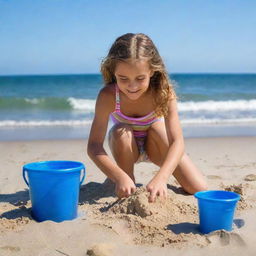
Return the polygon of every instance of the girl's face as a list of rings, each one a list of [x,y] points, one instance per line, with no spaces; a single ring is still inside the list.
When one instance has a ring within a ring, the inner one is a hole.
[[[132,100],[136,100],[140,98],[145,92],[147,92],[149,86],[150,78],[153,74],[153,71],[150,70],[148,62],[144,60],[135,60],[137,61],[119,62],[116,66],[114,74],[116,78],[117,84],[119,88],[128,98]]]

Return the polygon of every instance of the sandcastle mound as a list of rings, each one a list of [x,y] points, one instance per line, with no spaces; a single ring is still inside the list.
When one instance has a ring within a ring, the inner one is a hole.
[[[144,187],[137,189],[135,193],[128,198],[116,201],[105,208],[103,217],[104,221],[104,225],[106,225],[119,233],[122,228],[120,235],[126,232],[126,234],[130,233],[133,241],[137,244],[150,244],[160,246],[167,246],[173,244],[177,246],[181,245],[187,242],[189,238],[194,240],[202,246],[207,244],[206,240],[200,237],[198,229],[198,224],[197,205],[188,204],[177,200],[168,195],[166,200],[159,198],[158,197],[154,203],[149,203],[148,198],[149,194]]]
[[[166,204],[168,203],[165,200],[157,198],[155,203],[150,203],[148,201],[148,197],[149,193],[147,192],[145,188],[140,188],[132,195],[128,198],[123,199],[116,204],[112,207],[113,208],[108,209],[114,213],[126,214],[130,214],[142,217],[142,218],[153,215],[163,213],[164,211],[168,211],[170,204]]]
[[[149,191],[148,193],[144,187],[138,189],[134,194],[129,197],[116,202],[113,206],[108,209],[108,211],[117,214],[129,214],[137,216],[144,218],[151,216],[162,218],[164,217],[169,219],[169,221],[173,222],[177,222],[180,216],[184,214],[184,215],[189,214],[197,214],[197,208],[191,205],[183,202],[176,201],[168,195],[166,200],[162,198],[157,197],[155,202],[153,203],[148,202]]]
[[[95,222],[112,230],[119,235],[126,241],[140,245],[151,245],[163,247],[173,247],[178,248],[194,246],[202,247],[219,242],[222,243],[227,243],[228,240],[220,241],[217,235],[208,238],[200,233],[199,228],[199,220],[197,202],[195,198],[189,202],[188,198],[178,197],[172,190],[168,190],[168,195],[166,200],[159,198],[153,203],[148,203],[148,198],[149,194],[144,187],[140,187],[128,198],[118,200],[114,197],[107,197],[97,200],[97,204],[93,204],[93,211],[91,216]],[[244,198],[248,196],[248,184],[226,185],[221,184],[223,189],[239,193],[242,197],[242,201],[239,202],[238,208],[242,209],[249,206]],[[236,237],[232,235],[229,242],[236,243]],[[188,196],[192,199],[194,196]]]

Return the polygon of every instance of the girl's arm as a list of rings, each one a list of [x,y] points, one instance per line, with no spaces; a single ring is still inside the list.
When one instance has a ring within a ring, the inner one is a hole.
[[[179,120],[177,108],[177,102],[175,98],[169,102],[168,107],[168,115],[165,119],[165,123],[169,144],[169,148],[165,159],[159,171],[153,178],[147,186],[147,188],[150,193],[149,201],[154,201],[156,196],[157,195],[162,196],[166,196],[167,190],[166,185],[170,176],[174,172],[180,161],[184,153],[184,141],[182,131]]]
[[[127,174],[108,156],[103,146],[108,124],[109,116],[113,109],[114,104],[113,95],[110,88],[104,87],[100,92],[96,101],[95,114],[90,133],[88,141],[87,152],[89,156],[94,162],[101,170],[109,178],[116,184],[116,192],[119,197],[128,196],[135,190],[135,184]]]

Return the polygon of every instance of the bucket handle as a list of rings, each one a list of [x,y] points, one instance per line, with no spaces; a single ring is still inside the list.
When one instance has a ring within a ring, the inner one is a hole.
[[[28,187],[29,187],[29,184],[27,180],[25,175],[25,171],[27,171],[27,169],[25,168],[23,168],[23,178]]]
[[[26,178],[25,172],[28,170],[25,168],[23,168],[23,178],[28,187],[29,187],[29,184]],[[81,181],[80,182],[80,186],[82,184],[85,178],[85,168],[83,168],[82,171],[83,171],[83,175]]]
[[[82,171],[83,171],[83,175],[81,181],[80,182],[80,186],[81,186],[85,178],[85,168],[83,168]]]

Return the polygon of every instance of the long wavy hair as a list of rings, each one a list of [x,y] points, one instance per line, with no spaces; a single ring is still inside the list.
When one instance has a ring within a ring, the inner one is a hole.
[[[154,72],[153,75],[150,79],[150,83],[149,85],[154,95],[153,100],[155,107],[155,111],[158,116],[167,116],[168,109],[167,104],[170,99],[177,98],[172,84],[167,73],[165,66],[161,57],[156,47],[150,38],[146,35],[142,33],[132,34],[134,33],[127,33],[117,38],[111,47],[107,56],[102,60],[101,67],[101,73],[102,73],[105,85],[116,83],[116,79],[114,74],[115,68],[118,62],[122,61],[133,60],[138,60],[142,59],[148,61],[150,69]]]

